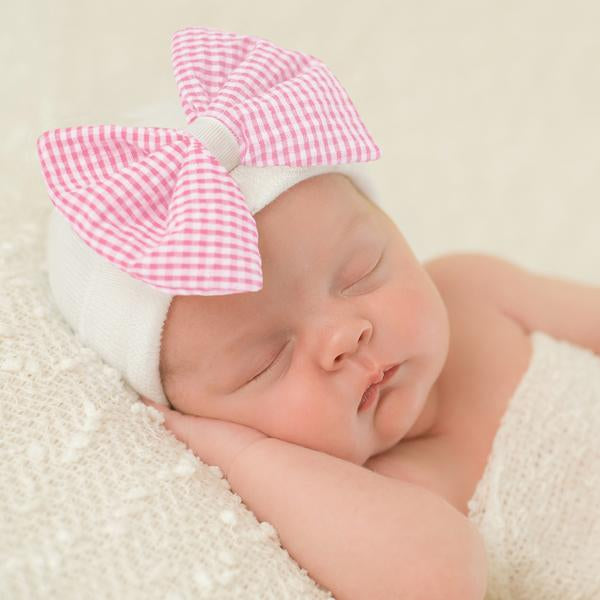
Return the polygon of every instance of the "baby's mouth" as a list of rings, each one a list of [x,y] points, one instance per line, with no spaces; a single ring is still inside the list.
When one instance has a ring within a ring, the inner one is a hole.
[[[358,407],[357,411],[361,412],[366,410],[375,403],[379,398],[380,387],[396,373],[400,365],[400,363],[390,368],[384,372],[384,376],[380,382],[369,385],[363,394]]]

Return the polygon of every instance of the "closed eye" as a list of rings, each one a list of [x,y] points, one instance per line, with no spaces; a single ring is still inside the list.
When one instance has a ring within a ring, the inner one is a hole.
[[[361,277],[348,288],[346,289],[350,289],[352,288],[359,283],[366,279],[370,276],[375,273],[375,272],[381,264],[385,253],[383,251],[375,265],[364,275]]]
[[[283,354],[283,349],[282,349],[271,363],[265,368],[249,380],[247,383],[248,384],[259,379],[260,378],[265,374],[272,369],[272,368],[279,360]]]

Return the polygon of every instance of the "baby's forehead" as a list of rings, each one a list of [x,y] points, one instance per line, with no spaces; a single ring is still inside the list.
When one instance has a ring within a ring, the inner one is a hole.
[[[308,243],[317,239],[312,236],[322,236],[335,235],[339,231],[346,229],[348,224],[358,218],[372,216],[381,216],[382,211],[369,197],[361,192],[348,177],[338,174],[326,174],[303,181],[284,192],[273,202],[255,215],[259,234],[269,247],[271,240],[275,243],[279,240],[285,244],[295,239],[298,243]]]

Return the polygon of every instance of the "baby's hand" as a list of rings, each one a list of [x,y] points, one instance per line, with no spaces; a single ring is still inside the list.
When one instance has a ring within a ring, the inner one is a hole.
[[[257,430],[243,425],[221,420],[184,414],[140,396],[140,401],[149,406],[153,407],[164,415],[164,426],[174,434],[176,438],[185,443],[205,464],[218,466],[227,478],[230,472],[231,466],[238,455],[255,442],[268,436]]]

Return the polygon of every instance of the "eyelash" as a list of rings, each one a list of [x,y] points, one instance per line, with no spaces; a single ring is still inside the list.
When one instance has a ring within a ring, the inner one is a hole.
[[[374,273],[380,265],[382,261],[383,257],[384,254],[382,253],[379,258],[377,262],[372,269],[352,284],[347,289],[351,288]]]
[[[273,361],[264,369],[248,381],[248,383],[250,383],[260,378],[272,368],[279,360],[283,352],[282,350]]]

